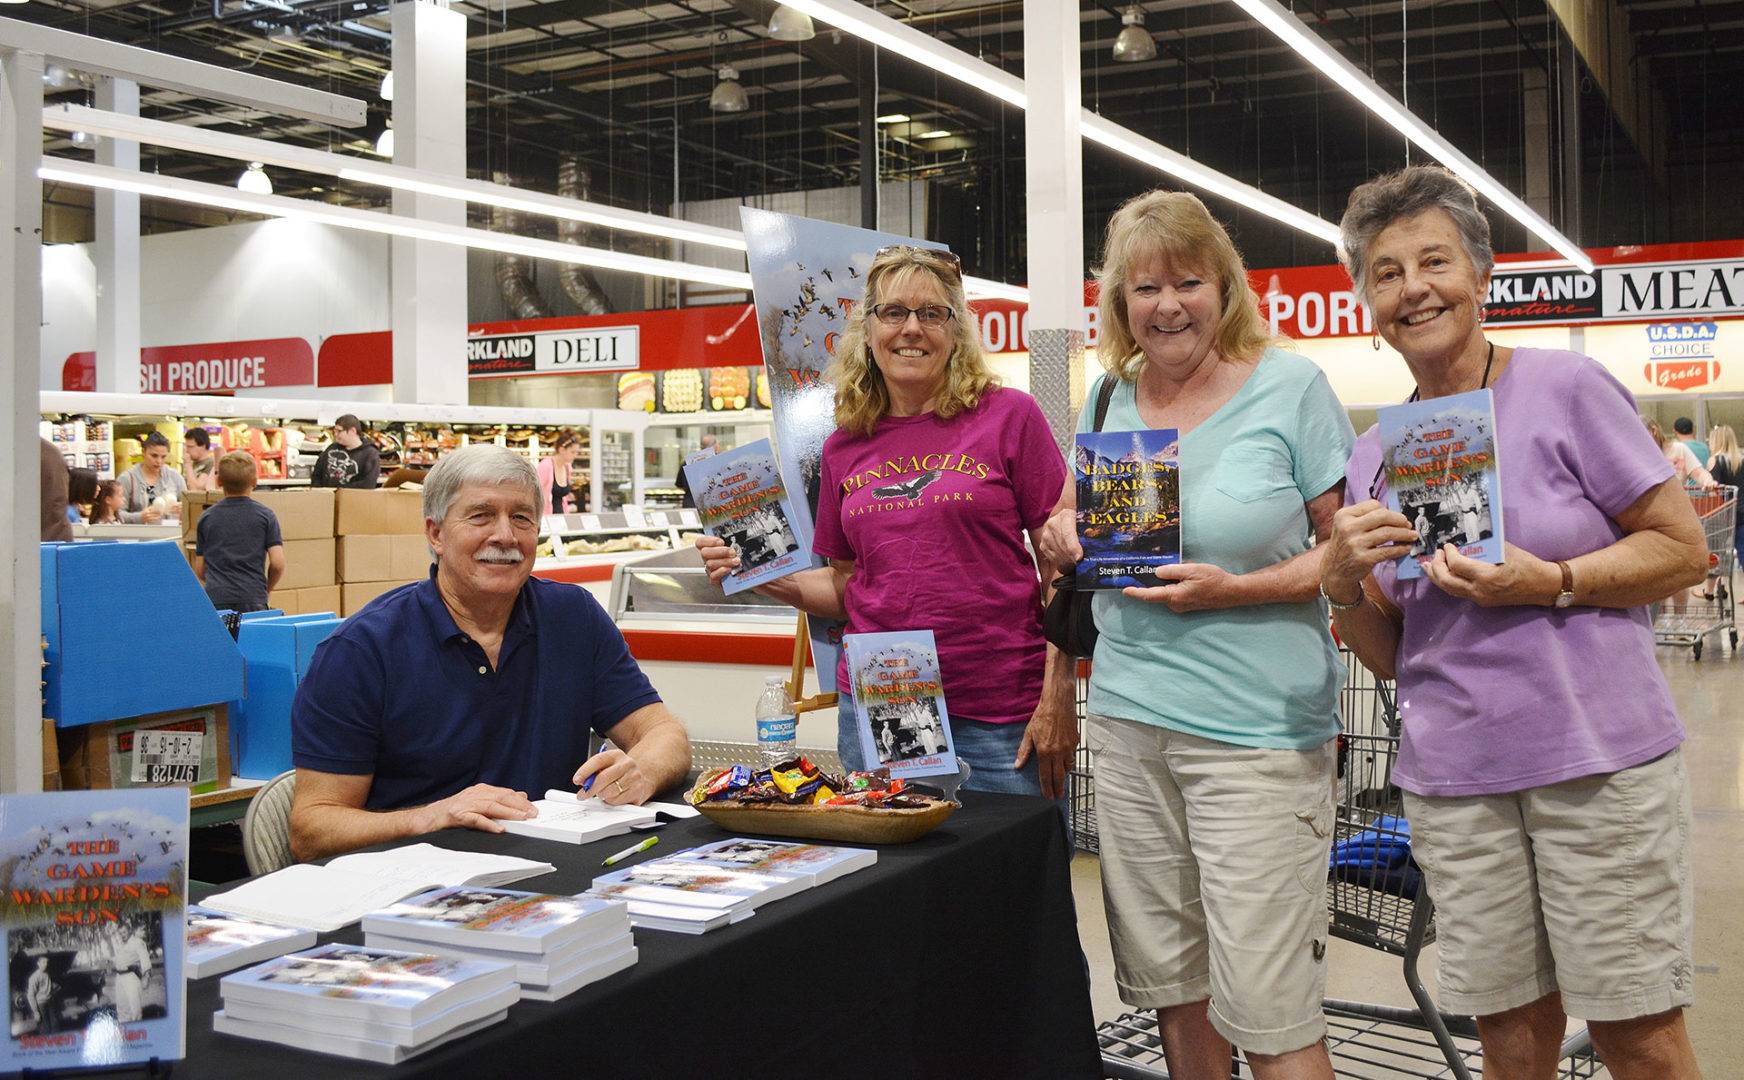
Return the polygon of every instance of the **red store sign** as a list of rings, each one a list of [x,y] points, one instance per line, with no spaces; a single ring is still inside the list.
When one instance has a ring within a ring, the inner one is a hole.
[[[140,362],[140,391],[146,393],[185,393],[224,394],[246,389],[287,386],[309,386],[315,383],[314,355],[307,340],[299,337],[142,348]],[[95,390],[95,357],[93,352],[72,353],[63,364],[62,389],[76,391]]]

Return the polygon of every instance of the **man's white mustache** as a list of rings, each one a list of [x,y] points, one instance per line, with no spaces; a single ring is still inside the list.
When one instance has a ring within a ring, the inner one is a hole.
[[[494,549],[488,548],[479,552],[475,557],[476,561],[504,564],[520,564],[524,558],[523,554],[517,549]]]

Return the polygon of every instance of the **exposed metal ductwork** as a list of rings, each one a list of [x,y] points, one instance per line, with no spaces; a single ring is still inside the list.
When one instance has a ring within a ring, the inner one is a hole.
[[[565,292],[583,315],[600,315],[610,313],[612,309],[596,277],[589,268],[573,264],[565,264],[559,268],[559,278]],[[560,196],[584,201],[589,199],[591,189],[590,176],[575,154],[564,154],[559,161],[557,192]],[[583,223],[561,218],[557,223],[559,239],[566,243],[581,245],[586,243],[589,227]]]
[[[514,319],[549,318],[553,313],[532,279],[532,260],[522,256],[504,253],[496,255],[495,274],[500,294]],[[491,207],[491,226],[497,232],[518,233],[519,216],[516,212],[500,207]],[[509,183],[506,173],[493,173],[493,180],[500,184]]]

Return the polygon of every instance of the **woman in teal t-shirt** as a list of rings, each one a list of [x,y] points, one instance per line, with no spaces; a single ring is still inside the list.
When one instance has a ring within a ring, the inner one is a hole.
[[[1182,564],[1161,568],[1162,587],[1102,591],[1093,603],[1099,635],[1091,677],[1087,741],[1094,756],[1101,868],[1119,991],[1130,1005],[1155,1008],[1172,1076],[1227,1075],[1231,1041],[1243,1048],[1261,1078],[1276,1072],[1330,1078],[1323,1011],[1326,867],[1331,837],[1334,752],[1342,674],[1318,580],[1321,538],[1342,501],[1344,466],[1355,438],[1345,413],[1318,367],[1275,346],[1230,237],[1192,194],[1153,191],[1126,203],[1109,223],[1101,279],[1101,358],[1116,384],[1102,430],[1178,429]],[[1055,513],[1044,533],[1044,553],[1064,567],[1080,558],[1072,508]],[[1078,427],[1089,431],[1094,389]]]

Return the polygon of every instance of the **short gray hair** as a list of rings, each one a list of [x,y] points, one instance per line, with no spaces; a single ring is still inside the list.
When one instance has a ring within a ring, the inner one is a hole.
[[[541,506],[538,475],[526,456],[502,446],[485,444],[463,447],[442,457],[425,478],[422,495],[422,514],[427,520],[443,521],[463,488],[472,485],[495,486],[512,485],[524,488],[529,494],[535,509]]]
[[[1368,303],[1366,274],[1369,249],[1380,233],[1396,221],[1438,208],[1452,219],[1466,251],[1480,276],[1493,270],[1494,258],[1489,223],[1478,206],[1474,190],[1464,181],[1443,166],[1411,166],[1366,182],[1352,191],[1340,225],[1341,237],[1338,256],[1352,278],[1358,296]]]

